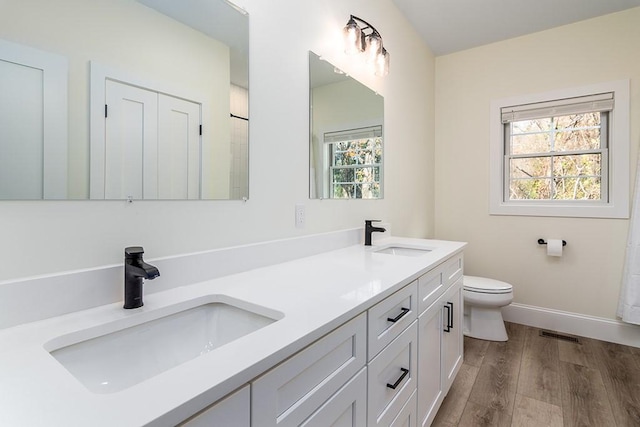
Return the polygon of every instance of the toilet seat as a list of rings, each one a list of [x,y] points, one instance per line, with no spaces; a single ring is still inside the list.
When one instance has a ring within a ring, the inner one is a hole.
[[[474,276],[466,276],[465,274],[463,281],[463,287],[466,291],[489,294],[504,294],[512,292],[513,288],[511,284],[504,282],[492,279]]]

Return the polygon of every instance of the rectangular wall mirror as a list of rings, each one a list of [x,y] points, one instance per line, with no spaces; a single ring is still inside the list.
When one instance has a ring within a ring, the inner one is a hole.
[[[225,0],[8,0],[3,2],[0,17],[0,200],[45,200],[120,199],[147,200],[242,199],[248,197],[248,80],[249,28],[248,15]]]
[[[384,105],[383,97],[357,81],[311,51],[309,57],[310,134],[310,198],[330,199],[377,199],[383,197],[383,127]]]

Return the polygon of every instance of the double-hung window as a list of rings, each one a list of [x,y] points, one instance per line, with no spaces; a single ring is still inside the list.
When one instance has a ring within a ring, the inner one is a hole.
[[[382,126],[373,126],[372,127],[353,129],[343,131],[324,133],[324,143],[328,150],[330,190],[330,198],[351,198],[374,199],[382,197],[381,178],[382,152]]]
[[[492,120],[496,121],[492,135],[492,161],[491,214],[594,217],[628,217],[628,83],[618,82],[609,86],[540,96],[528,99],[511,99],[492,103]]]

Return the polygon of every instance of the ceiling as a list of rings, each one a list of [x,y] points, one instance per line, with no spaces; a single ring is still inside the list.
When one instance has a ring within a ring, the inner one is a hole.
[[[435,55],[442,55],[539,31],[639,6],[640,0],[392,0],[430,47]]]
[[[178,1],[172,0],[137,0],[137,1],[203,33],[229,46],[230,51],[231,83],[248,89],[249,24],[245,14],[224,0],[182,0]]]

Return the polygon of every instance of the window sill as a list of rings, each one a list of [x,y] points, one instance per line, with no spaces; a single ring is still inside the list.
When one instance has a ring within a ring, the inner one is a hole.
[[[521,216],[556,217],[597,218],[622,219],[629,219],[629,205],[622,206],[606,205],[583,205],[579,206],[574,204],[535,204],[511,202],[507,203],[493,203],[489,210],[490,215]]]

